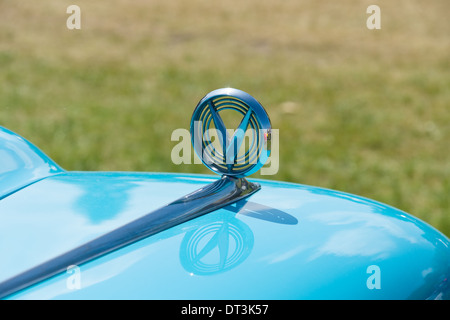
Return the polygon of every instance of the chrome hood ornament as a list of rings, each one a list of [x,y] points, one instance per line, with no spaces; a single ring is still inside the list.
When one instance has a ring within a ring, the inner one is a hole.
[[[224,88],[210,92],[198,103],[191,120],[191,137],[195,152],[207,167],[216,173],[236,177],[242,177],[250,175],[259,170],[265,163],[270,155],[271,125],[269,117],[260,103],[254,98],[245,92],[231,88]],[[233,113],[239,121],[237,129],[227,128],[222,116],[225,113]]]
[[[195,148],[205,164],[214,172],[222,174],[221,178],[187,195],[101,236],[0,283],[0,298],[2,298],[63,272],[70,266],[77,266],[167,229],[228,205],[248,197],[260,189],[260,185],[247,181],[244,177],[255,172],[264,165],[270,153],[270,121],[263,107],[252,97],[246,93],[239,90],[226,88],[213,91],[204,97],[199,103],[194,112],[191,123],[192,140]],[[242,117],[236,131],[232,132],[227,131],[221,114],[228,110],[239,113]],[[245,133],[250,128],[251,137],[248,149],[244,142]],[[213,130],[212,123],[215,128],[218,145],[212,142]],[[199,137],[205,137],[204,141],[198,141]]]

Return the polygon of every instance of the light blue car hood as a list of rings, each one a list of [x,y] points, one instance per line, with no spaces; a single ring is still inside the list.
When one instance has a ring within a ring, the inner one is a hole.
[[[406,213],[386,205],[360,197],[331,190],[302,185],[257,179],[262,189],[246,199],[164,231],[85,264],[79,266],[80,288],[74,288],[68,285],[74,275],[68,271],[8,297],[18,299],[297,299],[449,299],[450,251],[448,238],[425,223]],[[151,173],[89,172],[59,172],[19,190],[0,200],[0,252],[3,262],[0,266],[0,282],[121,226],[218,179],[210,176]],[[373,288],[374,275],[378,286]]]
[[[350,194],[309,186],[258,179],[261,189],[250,197],[163,231],[84,264],[77,266],[7,297],[13,299],[450,299],[450,240],[438,231],[411,215],[386,205]],[[30,143],[0,125],[0,283],[122,226],[215,181],[219,177],[160,173],[91,172],[66,172]]]

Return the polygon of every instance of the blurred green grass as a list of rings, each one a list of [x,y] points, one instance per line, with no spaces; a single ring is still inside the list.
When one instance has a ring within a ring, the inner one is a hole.
[[[182,1],[134,1],[116,0],[107,2],[31,0],[0,0],[0,124],[26,137],[67,170],[159,171],[209,173],[202,165],[174,165],[169,157],[176,142],[169,140],[175,128],[188,128],[193,108],[204,95],[213,89],[230,86],[247,91],[261,101],[271,116],[273,127],[280,130],[280,165],[277,175],[253,177],[290,181],[340,190],[368,197],[402,209],[426,221],[450,236],[450,150],[450,71],[449,2],[445,0],[422,1],[418,0],[376,1],[381,8],[382,30],[368,30],[366,9],[372,1],[340,1],[258,0],[215,2],[202,0]],[[82,30],[68,30],[66,8],[71,4],[80,5],[82,15]]]

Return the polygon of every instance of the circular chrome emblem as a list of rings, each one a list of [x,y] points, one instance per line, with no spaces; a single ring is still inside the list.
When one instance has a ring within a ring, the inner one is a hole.
[[[254,98],[243,91],[231,88],[225,88],[211,91],[199,102],[193,113],[190,130],[192,141],[196,154],[208,168],[214,172],[228,176],[241,177],[247,176],[256,172],[264,165],[270,154],[271,126],[270,119],[261,104]]]

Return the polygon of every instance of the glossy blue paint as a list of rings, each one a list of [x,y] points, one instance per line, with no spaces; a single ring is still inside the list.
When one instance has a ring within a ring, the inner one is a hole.
[[[164,231],[113,253],[80,266],[81,289],[69,289],[67,284],[72,274],[64,273],[10,297],[17,299],[99,299],[385,299],[408,299],[449,298],[450,255],[449,240],[430,226],[408,214],[380,203],[349,194],[314,187],[263,180],[258,180],[263,188],[248,199]],[[67,172],[38,182],[0,201],[0,233],[13,241],[1,244],[0,253],[10,261],[9,266],[0,266],[2,279],[58,253],[63,252],[157,208],[216,179],[208,176],[134,173],[97,173]],[[379,275],[381,289],[369,289],[367,282]],[[371,274],[371,266],[377,266],[381,272],[377,275]]]
[[[12,299],[384,299],[450,299],[450,241],[446,236],[413,216],[381,203],[350,194],[309,186],[257,179],[262,189],[248,198],[169,229],[79,266],[80,290],[71,286],[74,274],[69,272],[60,274],[8,297]],[[0,234],[3,238],[0,242],[0,282],[138,218],[218,179],[210,176],[156,173],[94,172],[65,172],[34,146],[4,128],[0,128]]]
[[[0,125],[0,199],[17,190],[48,176],[63,172],[63,170],[41,151],[28,141]]]

